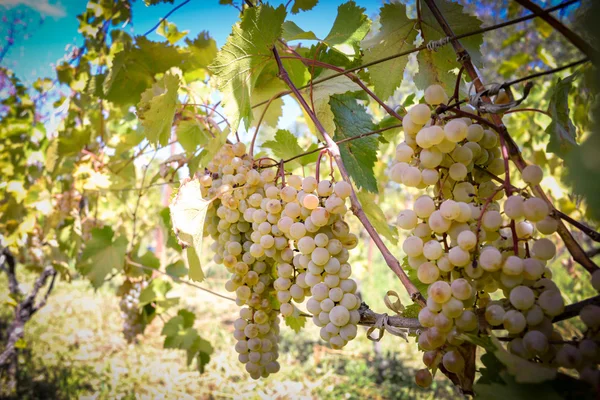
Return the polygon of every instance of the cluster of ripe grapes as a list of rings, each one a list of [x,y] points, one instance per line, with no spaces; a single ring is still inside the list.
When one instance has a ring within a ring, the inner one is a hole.
[[[348,250],[356,247],[358,240],[344,220],[347,211],[346,200],[353,190],[347,182],[318,181],[313,176],[279,175],[274,168],[259,169],[256,162],[247,153],[244,143],[226,144],[208,165],[204,174],[197,177],[203,198],[213,200],[206,214],[205,233],[215,239],[211,246],[215,262],[223,265],[231,275],[225,286],[226,290],[235,293],[237,303],[241,308],[234,326],[235,348],[251,377],[257,379],[279,371],[278,349],[280,314],[284,317],[293,317],[299,311],[291,304],[307,301],[306,307],[313,316],[314,323],[321,328],[320,336],[334,348],[340,348],[357,335],[360,300],[356,294],[357,286],[351,275]]]
[[[140,293],[147,287],[149,281],[141,280],[143,281],[132,282],[129,289],[122,297],[119,304],[123,321],[123,334],[127,342],[131,343],[135,341],[137,336],[138,335],[143,333],[145,327],[141,320],[141,312],[139,304]]]
[[[439,85],[432,85],[425,92],[426,104],[414,105],[403,119],[404,141],[398,145],[390,175],[394,182],[428,191],[415,200],[412,208],[399,212],[397,226],[411,232],[402,245],[410,267],[415,269],[419,281],[428,285],[427,304],[419,313],[420,324],[425,328],[418,338],[419,347],[424,350],[423,361],[427,368],[417,371],[416,383],[426,388],[432,381],[431,370],[442,364],[450,372],[461,373],[466,363],[457,347],[464,341],[459,334],[489,329],[503,329],[509,338],[508,349],[511,353],[555,367],[576,368],[582,378],[597,384],[599,376],[596,366],[600,358],[597,344],[600,322],[600,307],[588,306],[581,311],[581,318],[588,327],[585,337],[576,344],[567,344],[552,324],[552,319],[562,313],[565,307],[563,298],[546,265],[557,253],[554,243],[546,237],[555,233],[558,225],[546,201],[533,195],[529,187],[540,184],[543,176],[540,166],[529,165],[522,172],[523,189],[497,183],[506,172],[498,134],[467,118],[446,119],[432,116],[432,107],[448,103],[446,92]],[[594,276],[594,287],[600,290],[600,274]]]

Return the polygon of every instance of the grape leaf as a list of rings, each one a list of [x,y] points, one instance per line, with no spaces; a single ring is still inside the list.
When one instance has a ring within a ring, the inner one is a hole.
[[[178,312],[178,315],[173,317],[164,324],[161,335],[165,336],[164,348],[169,348],[185,350],[187,354],[187,364],[189,365],[196,358],[198,368],[201,373],[204,372],[205,365],[209,362],[213,349],[210,343],[201,337],[193,326],[195,319],[195,315],[191,312],[183,309]]]
[[[272,48],[282,32],[282,25],[286,15],[285,7],[281,5],[276,9],[267,4],[259,7],[248,8],[244,12],[241,23],[233,27],[233,31],[209,68],[218,77],[218,86],[223,96],[223,105],[232,130],[236,131],[242,118],[245,122],[245,126],[249,127],[252,120],[251,96],[256,84],[257,78],[269,62],[273,62]]]
[[[215,40],[210,37],[207,31],[201,31],[194,40],[185,39],[186,49],[188,52],[188,56],[182,63],[181,68],[184,73],[184,77],[187,82],[195,80],[205,80],[208,72],[208,67],[215,59],[217,52],[217,46]]]
[[[301,11],[307,11],[312,9],[318,2],[318,0],[294,0],[294,2],[291,10],[292,14],[296,14],[300,12]]]
[[[283,31],[282,36],[286,41],[301,40],[319,40],[313,31],[305,31],[292,21],[285,21],[283,25]]]
[[[286,90],[287,86],[279,78],[275,72],[271,73],[263,73],[257,81],[257,85],[252,94],[252,104],[258,104],[264,102],[268,102],[276,95]],[[282,114],[283,101],[282,98],[276,98],[270,102],[252,109],[252,121],[251,126],[256,127],[261,117],[263,118],[261,125],[267,125],[273,127],[277,126],[278,121]]]
[[[305,325],[306,323],[306,317],[300,315],[300,312],[297,307],[294,306],[294,311],[292,315],[287,317],[285,317],[285,324],[291,328],[295,333],[299,333]]]
[[[190,171],[190,176],[193,176],[197,170],[202,169],[208,164],[222,147],[226,143],[229,130],[228,128],[223,131],[217,134],[216,134],[214,138],[211,137],[205,145],[203,149],[199,154],[188,161],[188,167]]]
[[[343,4],[338,7],[338,13],[330,31],[323,41],[328,45],[345,54],[354,55],[361,40],[365,37],[369,30],[370,26],[370,21],[364,13],[365,9],[356,5],[353,0]]]
[[[421,282],[418,278],[417,274],[417,270],[410,267],[407,263],[403,264],[403,268],[407,274],[407,275],[409,279],[417,288],[424,298],[427,298],[427,293],[428,285]]]
[[[126,237],[121,235],[115,237],[115,233],[109,225],[102,228],[94,228],[91,233],[91,239],[88,240],[82,254],[79,269],[91,282],[94,288],[99,288],[104,282],[105,277],[114,270],[121,271],[124,264],[128,241]]]
[[[339,145],[342,159],[349,174],[358,188],[363,188],[374,193],[378,193],[377,182],[373,169],[377,160],[378,142],[377,138],[373,136],[368,136],[363,138],[349,141]],[[365,108],[357,102],[355,98],[349,95],[337,95],[331,97],[329,103],[334,117],[335,131],[334,141],[340,140],[360,135],[374,130],[375,126]]]
[[[359,191],[357,195],[359,199],[360,203],[368,218],[378,233],[394,243],[398,242],[398,234],[397,229],[395,226],[388,224],[387,220],[383,212],[379,206],[374,200],[374,195],[364,191]]]
[[[419,66],[419,71],[414,78],[416,86],[422,90],[432,84],[440,84],[449,92],[455,87],[456,75],[450,71],[459,66],[456,60],[456,55],[451,45],[449,44],[435,51],[423,50],[419,52],[417,58]],[[466,33],[479,29],[482,23],[479,19],[463,12],[463,6],[448,0],[440,0],[436,3],[442,14],[453,31],[455,35]],[[447,37],[428,7],[423,6],[421,10],[420,32],[425,43],[438,40]],[[482,56],[480,50],[484,37],[480,34],[461,39],[460,42],[469,53],[474,64],[478,67],[482,67]]]
[[[196,152],[197,148],[206,145],[209,139],[210,135],[207,131],[206,127],[204,126],[192,116],[188,119],[181,120],[178,124],[176,129],[177,139],[189,156]]]
[[[176,197],[172,200],[170,207],[173,229],[181,244],[187,248],[189,275],[190,279],[197,281],[204,281],[204,276],[199,259],[202,249],[203,233],[204,223],[207,211],[211,201],[204,200],[201,193],[199,180],[186,178],[182,182]]]
[[[137,113],[142,125],[144,129],[144,133],[149,142],[155,145],[165,146],[168,142],[171,135],[171,129],[178,101],[177,94],[179,87],[179,76],[167,72],[158,82],[142,93],[141,99],[137,106]]]
[[[339,94],[343,94],[349,92],[357,92],[363,90],[356,83],[344,76],[339,76],[315,85],[312,89],[312,101],[314,104],[314,110],[317,117],[327,132],[331,134],[335,129],[335,125],[333,121],[333,116],[329,102],[332,95]],[[318,134],[316,129],[310,118],[303,108],[304,116],[308,126],[313,133]],[[319,75],[319,78],[324,78],[335,74],[335,71],[328,70]],[[311,99],[311,87],[304,90],[305,97]]]
[[[576,142],[577,133],[576,129],[570,118],[570,114],[568,101],[569,93],[574,80],[578,77],[577,72],[564,79],[559,78],[551,94],[548,111],[552,117],[552,121],[544,131],[550,136],[546,151],[555,154],[564,159],[567,154],[575,147],[577,147],[577,140]]]
[[[364,49],[364,62],[369,63],[407,50],[413,47],[418,32],[414,29],[415,20],[409,19],[406,14],[406,7],[400,3],[384,4],[380,11],[380,18],[381,28],[377,35],[371,38],[363,40],[362,45]],[[371,66],[368,69],[377,95],[383,99],[388,99],[401,84],[404,70],[408,60],[408,56],[404,56]]]
[[[270,148],[277,159],[288,159],[303,153],[304,151],[300,146],[296,137],[288,130],[283,130],[281,129],[276,132],[274,139],[264,142],[261,147]]]
[[[179,31],[177,27],[174,23],[168,22],[165,18],[159,25],[156,31],[157,34],[166,38],[169,43],[174,44],[180,40],[188,34],[190,30],[183,31]]]
[[[177,261],[177,262],[170,264],[166,267],[165,272],[169,275],[173,277],[180,278],[185,276],[188,275],[188,270],[182,260]]]
[[[418,315],[421,309],[420,305],[416,303],[413,303],[406,306],[401,315],[405,318],[418,318]]]
[[[131,105],[139,101],[141,93],[152,85],[154,75],[165,72],[175,66],[180,66],[186,57],[167,42],[152,42],[141,36],[136,38],[136,45],[127,47],[115,55],[110,69],[103,83],[104,98],[120,106]]]

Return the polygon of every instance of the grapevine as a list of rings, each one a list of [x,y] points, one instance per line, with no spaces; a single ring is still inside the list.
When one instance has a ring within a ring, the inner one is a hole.
[[[127,349],[143,345],[143,335],[160,331],[165,348],[178,350],[203,373],[223,343],[208,343],[198,310],[170,291],[179,283],[237,304],[230,325],[234,354],[250,379],[265,379],[285,368],[280,356],[285,325],[298,333],[308,321],[332,354],[345,354],[363,341],[408,339],[419,350],[423,365],[413,372],[416,387],[432,388],[443,373],[465,395],[489,396],[539,388],[558,397],[595,396],[600,392],[600,290],[598,211],[598,89],[593,82],[599,54],[592,34],[579,27],[593,25],[594,4],[568,0],[544,9],[528,0],[518,0],[490,25],[466,10],[481,11],[481,4],[449,0],[386,1],[375,18],[353,0],[340,4],[329,34],[321,35],[300,26],[293,15],[319,7],[318,1],[221,1],[240,18],[227,38],[213,38],[205,30],[192,39],[169,20],[176,11],[194,6],[190,0],[179,1],[159,22],[140,36],[133,35],[132,0],[90,1],[78,19],[82,42],[56,65],[56,77],[23,84],[12,71],[0,67],[0,195],[0,272],[7,275],[9,297],[0,300],[14,308],[0,356],[1,396],[15,393],[20,350],[31,340],[24,325],[45,305],[56,284],[86,278],[95,291],[105,285],[115,287]],[[394,280],[381,282],[386,310],[370,309],[358,292],[372,296],[370,273],[385,264]],[[28,26],[17,12],[7,26],[6,43],[0,42],[0,63]],[[413,304],[390,302],[400,284]],[[289,102],[301,110],[289,129]],[[146,0],[148,7],[171,0]],[[224,285],[211,289],[215,275]]]

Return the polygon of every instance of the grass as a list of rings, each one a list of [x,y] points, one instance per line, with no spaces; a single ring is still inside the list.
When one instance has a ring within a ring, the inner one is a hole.
[[[121,334],[121,319],[114,285],[104,287],[95,293],[85,281],[58,284],[47,306],[38,313],[27,326],[25,336],[28,348],[20,353],[19,392],[8,398],[31,399],[37,398],[60,399],[126,399],[130,398],[199,399],[401,399],[456,398],[457,394],[444,377],[439,377],[430,390],[419,389],[413,382],[414,369],[420,368],[420,354],[413,344],[387,334],[377,345],[365,338],[365,329],[361,328],[361,335],[342,351],[327,349],[319,339],[318,329],[309,322],[299,335],[284,326],[280,348],[281,372],[262,380],[252,381],[239,362],[233,348],[232,324],[237,315],[237,306],[230,302],[186,286],[176,287],[174,295],[181,297],[181,303],[196,312],[197,327],[202,336],[211,342],[215,350],[204,374],[199,374],[192,365],[188,369],[184,352],[162,349],[162,321],[158,318],[150,325],[139,344],[127,344]],[[11,310],[5,307],[0,311],[1,327],[9,321]],[[222,285],[216,285],[215,290],[223,292]]]

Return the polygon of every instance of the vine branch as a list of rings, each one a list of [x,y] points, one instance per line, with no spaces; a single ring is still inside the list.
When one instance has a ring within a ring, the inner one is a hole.
[[[597,59],[597,51],[577,34],[553,16],[548,13],[543,13],[543,9],[531,1],[529,0],[516,0],[516,2],[533,13],[537,13],[541,18],[559,32],[566,38],[576,47],[590,59]]]
[[[369,220],[361,206],[352,184],[348,173],[341,158],[339,146],[329,135],[298,89],[295,87],[283,65],[276,47],[272,48],[279,70],[279,76],[288,86],[309,116],[317,129],[323,137],[327,145],[328,150],[336,162],[343,179],[351,184],[352,190],[350,197],[352,210],[355,215],[361,222],[379,249],[389,267],[398,277],[408,292],[414,302],[424,306],[425,302],[424,298],[402,269],[399,262],[391,253]]]

